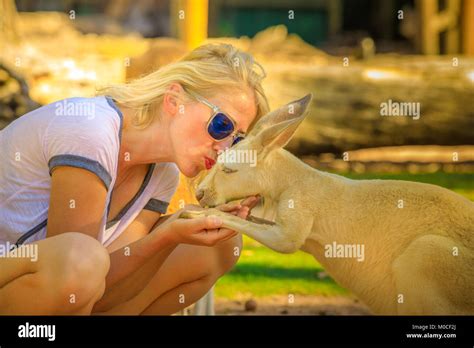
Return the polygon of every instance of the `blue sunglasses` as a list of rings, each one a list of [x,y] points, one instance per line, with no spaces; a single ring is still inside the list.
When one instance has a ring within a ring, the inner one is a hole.
[[[212,138],[217,141],[222,141],[226,139],[230,136],[233,136],[232,146],[236,144],[240,141],[244,139],[245,134],[241,132],[235,132],[236,122],[232,118],[221,111],[219,107],[211,103],[205,99],[199,96],[195,96],[196,99],[204,104],[213,110],[213,114],[212,115],[207,123],[206,127],[207,131]]]

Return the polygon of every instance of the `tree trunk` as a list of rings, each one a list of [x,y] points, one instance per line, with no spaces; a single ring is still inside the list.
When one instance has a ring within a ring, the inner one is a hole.
[[[5,44],[10,43],[18,43],[20,39],[19,33],[17,27],[17,12],[14,0],[0,0],[0,49],[2,49]]]

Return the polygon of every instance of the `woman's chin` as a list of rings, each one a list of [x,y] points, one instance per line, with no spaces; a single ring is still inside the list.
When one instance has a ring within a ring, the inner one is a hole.
[[[200,168],[197,166],[187,166],[183,168],[179,168],[182,174],[189,178],[192,178],[196,176],[201,172],[201,168]]]

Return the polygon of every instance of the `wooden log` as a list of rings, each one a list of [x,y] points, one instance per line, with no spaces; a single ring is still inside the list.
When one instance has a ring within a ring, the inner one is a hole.
[[[311,92],[315,95],[308,116],[289,145],[289,149],[299,154],[306,154],[326,152],[342,152],[355,149],[373,147],[407,145],[468,145],[474,143],[474,111],[472,107],[474,98],[474,59],[460,58],[456,61],[449,57],[439,57],[379,55],[369,61],[350,62],[349,67],[344,67],[341,60],[333,60],[326,66],[301,66],[264,64],[268,74],[265,84],[272,108]],[[381,105],[385,103],[419,103],[420,111],[419,119],[413,116],[383,116]]]

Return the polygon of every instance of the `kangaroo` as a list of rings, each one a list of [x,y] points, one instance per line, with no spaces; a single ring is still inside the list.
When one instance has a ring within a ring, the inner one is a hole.
[[[276,215],[273,221],[250,216],[248,221],[213,208],[200,211],[184,211],[181,216],[187,218],[216,215],[222,219],[224,226],[245,234],[277,252],[292,253],[300,249],[313,255],[336,282],[353,293],[376,314],[397,315],[474,315],[474,203],[451,191],[434,185],[394,180],[351,180],[341,176],[319,171],[305,164],[289,152],[283,149],[305,117],[311,94],[267,114],[259,120],[246,138],[227,151],[255,151],[257,160],[254,166],[244,163],[217,163],[199,185],[196,194],[201,206],[213,206],[258,194],[275,205]]]

